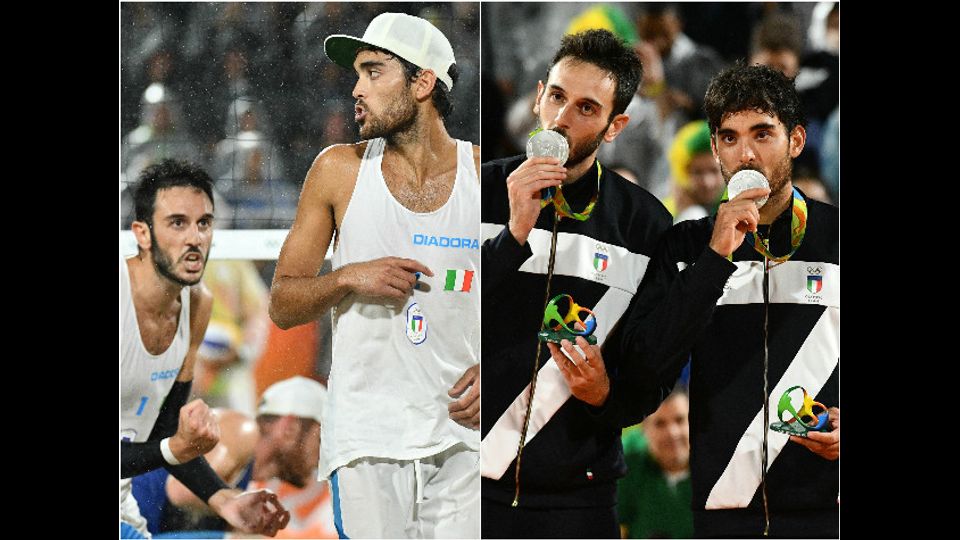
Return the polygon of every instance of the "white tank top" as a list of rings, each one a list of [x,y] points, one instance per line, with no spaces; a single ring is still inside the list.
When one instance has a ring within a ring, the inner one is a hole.
[[[134,305],[128,266],[126,260],[121,260],[121,411],[120,437],[137,443],[147,440],[158,416],[160,408],[178,375],[189,348],[190,336],[190,290],[185,286],[181,293],[181,307],[176,335],[167,350],[158,355],[149,354],[143,344]],[[121,505],[130,505],[130,479],[122,479],[121,484]]]
[[[334,270],[351,263],[391,256],[416,259],[434,271],[434,277],[421,276],[419,286],[406,301],[392,302],[349,294],[333,309],[333,362],[328,385],[328,400],[322,425],[320,478],[326,478],[332,471],[362,456],[409,460],[432,456],[460,442],[479,450],[479,432],[459,425],[448,417],[449,391],[467,369],[479,362],[479,340],[480,192],[471,143],[457,140],[457,172],[451,196],[441,208],[430,213],[416,213],[401,205],[388,190],[381,168],[385,140],[369,140],[359,171],[356,185],[344,216],[332,262]]]

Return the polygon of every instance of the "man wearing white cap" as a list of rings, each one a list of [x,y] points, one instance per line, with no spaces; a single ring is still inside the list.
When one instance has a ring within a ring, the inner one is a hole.
[[[211,467],[231,487],[247,489],[250,481],[264,483],[276,477],[300,489],[311,485],[319,459],[320,445],[320,424],[326,399],[326,389],[319,382],[300,376],[274,383],[264,393],[258,408],[256,421],[241,412],[227,409],[213,409],[211,413],[219,427],[220,441],[205,456]],[[154,535],[181,530],[227,530],[227,523],[215,516],[179,481],[160,470],[133,479],[133,491]],[[302,516],[296,515],[287,533],[310,526],[324,525],[303,522]],[[295,504],[305,499],[305,493],[287,502]],[[331,524],[328,534],[333,532]]]
[[[275,383],[265,391],[258,407],[257,423],[259,428],[260,438],[254,452],[253,479],[262,480],[277,477],[297,487],[302,487],[308,483],[318,464],[320,449],[320,433],[323,410],[327,395],[326,389],[319,382],[300,376]]]
[[[357,72],[355,116],[363,142],[329,147],[319,154],[306,178],[294,224],[280,254],[272,290],[271,317],[282,329],[310,322],[333,310],[333,363],[329,383],[329,399],[322,429],[321,477],[330,477],[338,532],[345,537],[477,537],[479,533],[479,275],[479,147],[449,137],[443,120],[451,111],[449,94],[458,77],[454,54],[446,37],[428,21],[408,15],[386,12],[372,20],[362,38],[334,34],[325,40],[325,53],[334,61]],[[332,273],[317,276],[334,231],[336,235]]]

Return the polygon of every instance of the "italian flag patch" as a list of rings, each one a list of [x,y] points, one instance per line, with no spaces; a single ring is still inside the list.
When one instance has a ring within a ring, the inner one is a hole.
[[[474,275],[474,271],[470,270],[456,270],[450,269],[446,271],[446,277],[444,291],[470,292]]]

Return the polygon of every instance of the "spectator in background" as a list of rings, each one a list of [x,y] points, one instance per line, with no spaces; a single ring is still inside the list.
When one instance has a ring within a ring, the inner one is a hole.
[[[789,78],[793,79],[808,121],[807,150],[805,160],[815,159],[821,146],[823,124],[839,102],[839,54],[826,50],[815,50],[805,54],[802,32],[796,19],[786,13],[774,12],[762,20],[755,29],[752,40],[750,63],[766,65],[780,71]]]
[[[623,538],[693,538],[693,521],[691,509],[691,486],[689,465],[690,451],[688,412],[689,404],[686,391],[679,387],[660,405],[657,411],[643,421],[641,430],[627,430],[624,435],[624,453],[629,473],[618,482],[618,513]]]
[[[839,207],[840,192],[840,174],[839,151],[840,123],[840,111],[838,106],[828,118],[823,130],[823,139],[820,151],[820,175],[832,198]]]
[[[153,83],[144,92],[141,99],[141,123],[137,128],[125,136],[121,143],[122,169],[127,179],[135,179],[144,168],[162,159],[169,158],[201,162],[201,149],[185,127],[180,100],[162,83]]]
[[[766,65],[780,71],[789,78],[796,78],[800,70],[800,61],[803,48],[803,38],[795,18],[785,13],[775,12],[762,19],[754,30],[751,42],[751,52],[750,63]]]
[[[825,183],[820,178],[815,170],[805,166],[797,166],[795,170],[793,184],[803,192],[806,197],[829,204],[834,204]]]
[[[248,97],[241,97],[234,100],[229,107],[226,124],[227,138],[218,143],[215,152],[215,169],[218,185],[234,209],[232,224],[235,228],[248,229],[286,228],[291,223],[296,211],[296,187],[284,181],[284,170],[277,147],[272,142],[268,126],[269,122],[258,102]]]
[[[281,179],[284,171],[279,155],[273,150],[272,137],[265,114],[259,102],[251,97],[243,96],[236,99],[229,105],[225,125],[225,138],[217,143],[214,154],[213,172],[220,188],[230,192],[236,185],[248,180]]]
[[[303,179],[299,171],[306,170],[321,147],[322,132],[336,115],[349,118],[347,136],[337,142],[356,137],[352,102],[343,103],[351,87],[323,57],[322,41],[331,26],[350,32],[363,32],[364,24],[380,11],[379,4],[320,2],[303,4],[291,3],[173,3],[144,5],[125,3],[121,5],[121,96],[122,130],[124,135],[136,129],[140,115],[137,104],[149,83],[160,82],[179,97],[186,131],[199,146],[185,156],[203,163],[212,158],[214,145],[227,135],[221,130],[230,102],[241,96],[259,96],[264,117],[270,118],[273,130],[265,130],[272,144],[266,159],[279,160],[286,169],[277,177],[295,186],[296,193]],[[461,52],[463,69],[478,63],[478,25],[469,23],[477,19],[478,4],[397,4],[396,9],[414,14],[425,9]],[[446,124],[454,137],[479,140],[478,85],[467,74],[452,96],[462,104]],[[137,178],[127,173],[125,184]],[[127,168],[126,148],[121,167]],[[289,226],[289,218],[279,222]]]
[[[211,406],[229,408],[251,416],[255,409],[255,391],[253,368],[266,343],[268,331],[268,290],[251,260],[215,260],[208,263],[204,283],[214,296],[211,319],[199,350],[195,393]]]
[[[711,150],[709,128],[706,121],[699,120],[688,124],[678,132],[670,149],[669,158],[673,188],[671,198],[664,203],[674,216],[674,222],[706,217],[714,212],[724,188],[724,184],[719,165]]]
[[[668,127],[667,137],[675,133],[678,127],[700,116],[705,92],[711,78],[724,67],[724,63],[717,53],[705,46],[696,43],[682,32],[682,21],[676,7],[670,4],[647,4],[637,23],[640,39],[650,44],[663,65],[664,83],[661,88],[648,88],[645,95],[656,100],[664,119],[668,119],[673,127]]]

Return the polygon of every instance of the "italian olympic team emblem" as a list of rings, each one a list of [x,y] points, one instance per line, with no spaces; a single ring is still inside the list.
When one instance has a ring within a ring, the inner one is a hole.
[[[405,318],[407,338],[415,345],[419,345],[425,341],[427,337],[427,322],[421,308],[418,303],[414,302],[407,308]]]
[[[822,291],[823,270],[819,267],[807,267],[808,274],[807,279],[807,290],[814,295]]]

